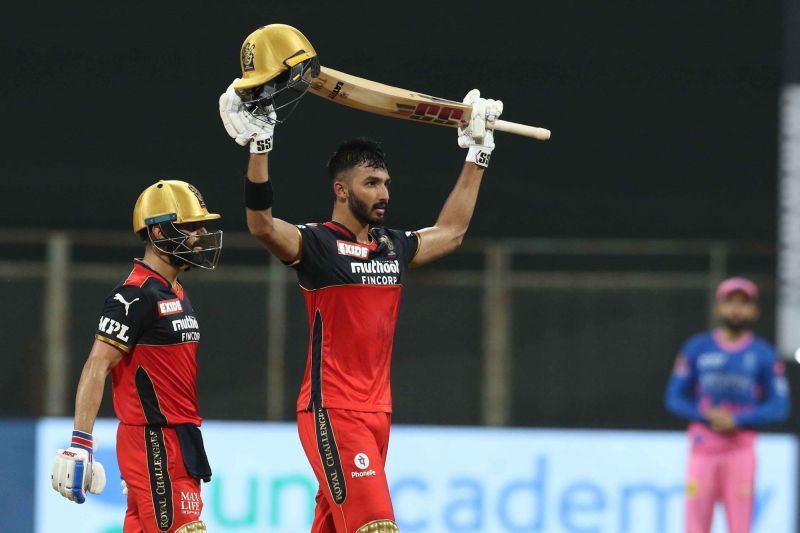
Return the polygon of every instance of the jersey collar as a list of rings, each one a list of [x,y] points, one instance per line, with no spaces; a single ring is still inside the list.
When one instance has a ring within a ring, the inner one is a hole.
[[[327,228],[344,236],[349,240],[353,242],[358,242],[354,233],[341,223],[334,221],[329,221],[322,224]],[[368,229],[368,234],[370,241],[369,243],[357,243],[367,246],[373,251],[377,248],[377,240],[371,235],[374,228],[370,226]]]
[[[728,353],[734,353],[745,349],[754,341],[754,335],[752,332],[748,332],[735,342],[728,341],[724,338],[720,329],[714,329],[712,332],[712,337],[719,348]]]
[[[161,274],[151,267],[141,259],[135,258],[133,261],[134,265],[134,269],[144,270],[148,275],[157,279],[170,289],[181,299],[183,299],[183,287],[177,279],[174,286]]]

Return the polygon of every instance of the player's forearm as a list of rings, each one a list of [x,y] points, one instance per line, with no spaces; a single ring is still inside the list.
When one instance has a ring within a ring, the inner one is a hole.
[[[685,383],[672,380],[669,385],[664,400],[666,409],[675,415],[690,421],[696,421],[707,422],[707,418],[703,414],[698,407],[694,399],[689,399],[684,395]]]
[[[273,231],[274,225],[271,208],[265,209],[254,209],[246,208],[247,227],[252,235],[260,239],[268,237]],[[251,154],[248,165],[247,174],[247,180],[252,183],[263,184],[269,181],[268,168],[268,154]]]
[[[262,183],[269,180],[268,167],[268,153],[262,154],[250,154],[247,172],[247,178],[254,183]]]
[[[102,399],[106,379],[111,369],[107,362],[90,357],[84,366],[79,382],[76,397],[74,428],[87,433],[92,433],[93,427]]]
[[[778,397],[770,400],[760,405],[755,409],[748,412],[744,412],[734,416],[735,421],[737,426],[753,427],[767,425],[784,421],[788,418],[790,409],[788,399]]]
[[[455,186],[442,209],[436,223],[437,227],[447,230],[451,234],[450,252],[461,244],[466,233],[473,215],[484,171],[484,168],[472,163],[465,163],[464,167]]]

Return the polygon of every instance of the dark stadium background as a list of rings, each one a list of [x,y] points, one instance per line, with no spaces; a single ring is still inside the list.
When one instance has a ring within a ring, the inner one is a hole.
[[[0,228],[128,230],[134,200],[143,188],[158,178],[186,179],[199,187],[227,231],[244,231],[241,183],[247,155],[226,136],[217,113],[217,97],[238,73],[238,49],[246,33],[261,25],[279,21],[299,27],[315,45],[323,64],[373,80],[457,100],[473,86],[506,103],[504,118],[553,128],[549,144],[501,134],[470,231],[470,238],[545,237],[674,239],[776,242],[778,96],[783,76],[782,5],[778,2],[615,2],[378,3],[374,2],[54,2],[5,4],[0,46],[3,141]],[[681,339],[706,326],[705,291],[538,293],[515,294],[512,426],[679,428],[683,424],[664,413],[660,398]],[[340,140],[365,134],[383,141],[394,177],[388,223],[412,230],[432,223],[456,176],[464,156],[452,131],[366,115],[308,95],[288,122],[278,128],[270,163],[276,191],[276,214],[298,223],[327,218],[331,204],[323,164]],[[480,291],[433,289],[411,285],[404,301],[393,369],[397,422],[473,424],[480,423]],[[242,289],[192,285],[193,273],[187,281],[205,330],[201,351],[200,402],[209,418],[258,419],[263,417],[262,323],[249,319],[264,308],[263,298]],[[2,281],[3,415],[31,418],[42,415],[41,285]],[[107,284],[75,283],[70,328],[71,373],[77,379]],[[286,420],[304,363],[306,326],[299,296],[291,290]],[[765,280],[764,317],[758,331],[772,339],[774,255],[740,266]],[[608,269],[599,258],[532,258],[526,268]],[[76,251],[77,257],[124,264],[139,246],[132,235],[115,249]],[[251,250],[224,251],[221,265],[267,263],[254,242]],[[0,251],[4,258],[42,259],[42,248],[16,243]],[[699,268],[689,260],[664,259],[646,266],[680,272]],[[435,268],[473,268],[467,256],[455,256]],[[444,317],[446,329],[428,327],[426,321]],[[111,415],[109,397],[101,413]]]

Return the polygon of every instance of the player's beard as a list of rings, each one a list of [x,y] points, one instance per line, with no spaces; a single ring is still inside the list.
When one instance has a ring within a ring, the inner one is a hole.
[[[367,203],[363,201],[351,190],[348,196],[348,206],[351,212],[360,223],[367,225],[373,225],[373,226],[382,224],[384,220],[384,215],[382,214],[374,213],[374,210],[380,208],[385,210],[387,206],[387,202],[379,202],[369,207]]]
[[[749,320],[744,319],[740,319],[722,318],[721,321],[725,328],[735,333],[740,333],[747,330],[751,329],[753,322]]]

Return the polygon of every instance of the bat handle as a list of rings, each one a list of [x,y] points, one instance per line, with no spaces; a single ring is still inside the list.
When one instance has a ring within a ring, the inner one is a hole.
[[[528,137],[542,141],[546,141],[550,139],[551,134],[550,130],[543,128],[530,126],[522,124],[501,120],[496,120],[493,125],[491,123],[487,123],[487,125],[497,131],[501,131]]]

